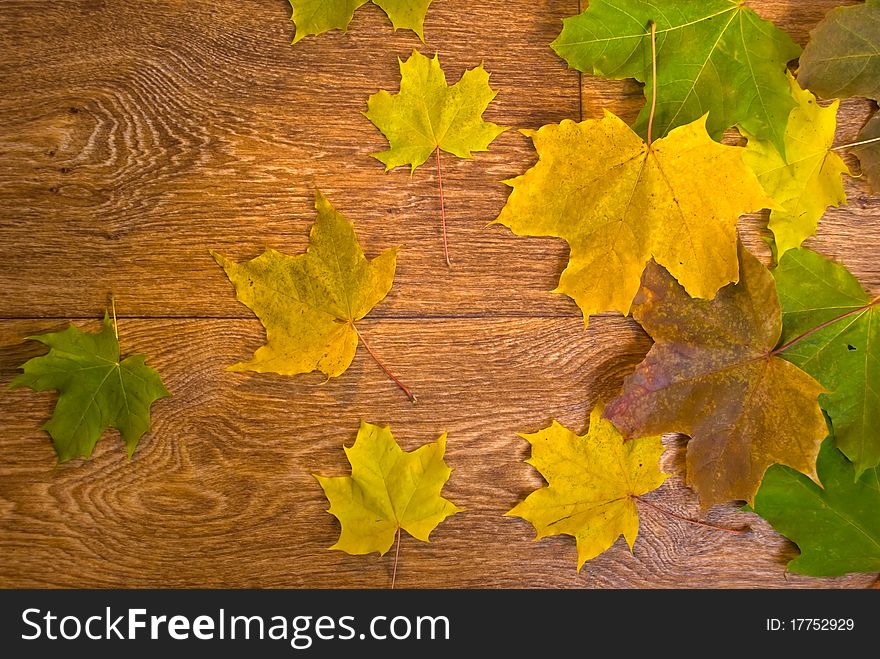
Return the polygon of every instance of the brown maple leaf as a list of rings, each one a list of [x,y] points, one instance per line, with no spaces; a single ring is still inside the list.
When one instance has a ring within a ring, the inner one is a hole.
[[[656,342],[635,372],[625,380],[623,394],[607,405],[605,414],[627,438],[677,431],[691,436],[687,451],[687,483],[697,491],[704,507],[737,498],[752,501],[767,468],[774,463],[785,464],[817,480],[815,467],[818,450],[828,431],[818,401],[822,386],[799,368],[777,356],[781,329],[781,312],[774,281],[769,271],[740,244],[738,250],[740,265],[740,282],[723,287],[713,300],[692,299],[669,273],[652,261],[646,270],[633,309],[633,315]]]

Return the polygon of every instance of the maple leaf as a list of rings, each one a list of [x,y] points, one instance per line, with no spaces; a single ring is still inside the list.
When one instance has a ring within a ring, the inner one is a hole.
[[[425,17],[432,0],[371,0],[387,14],[393,25],[395,31],[399,29],[409,29],[415,32],[424,43],[424,23]]]
[[[813,576],[837,576],[850,572],[880,572],[880,494],[880,468],[871,468],[857,477],[852,464],[834,446],[830,436],[823,444],[817,460],[817,469],[821,487],[803,475],[787,467],[776,465],[769,469],[755,498],[754,511],[769,522],[775,529],[798,545],[801,555],[788,563],[788,569],[797,573]]]
[[[428,542],[430,533],[446,518],[462,510],[441,496],[441,491],[452,472],[444,460],[447,433],[442,434],[435,442],[426,444],[411,452],[404,452],[395,440],[389,428],[362,422],[356,439],[352,447],[344,449],[351,466],[351,477],[326,477],[315,475],[330,503],[329,513],[336,517],[341,525],[340,538],[330,549],[343,551],[350,554],[387,553],[401,529],[421,541]]]
[[[638,535],[639,521],[635,498],[659,488],[668,476],[660,470],[659,461],[664,449],[660,437],[648,437],[626,442],[610,422],[603,419],[601,409],[596,407],[591,414],[588,433],[581,437],[555,421],[548,427],[534,434],[521,436],[532,445],[531,457],[526,461],[543,475],[549,485],[535,491],[506,514],[528,520],[537,532],[536,540],[553,535],[568,534],[576,539],[579,571],[585,562],[608,550],[622,534],[631,550]]]
[[[290,256],[270,248],[253,260],[240,264],[229,260],[216,252],[211,253],[235,287],[237,299],[255,312],[266,330],[267,343],[256,351],[251,361],[235,364],[228,370],[266,372],[293,375],[317,370],[332,378],[341,375],[351,364],[360,339],[382,369],[414,401],[413,396],[379,361],[364,341],[355,323],[368,314],[390,291],[395,273],[397,248],[390,248],[371,261],[367,260],[357,240],[353,224],[336,211],[320,191],[315,192],[316,220],[310,232],[309,246],[304,254]]]
[[[652,258],[669,269],[691,295],[710,298],[724,285],[738,278],[735,226],[740,214],[775,205],[742,160],[744,149],[714,143],[705,131],[705,117],[674,130],[667,136],[648,145],[621,120],[606,110],[604,118],[577,123],[567,120],[524,133],[532,138],[539,155],[538,163],[523,175],[507,182],[514,189],[496,221],[520,235],[549,236],[566,239],[571,249],[569,264],[562,274],[556,291],[574,298],[587,320],[590,314],[612,310],[628,313],[646,263]]]
[[[372,155],[385,165],[387,171],[400,166],[409,165],[412,173],[435,153],[436,158],[441,210],[444,250],[447,266],[450,262],[447,242],[440,153],[444,151],[460,158],[471,159],[473,152],[487,151],[490,144],[508,128],[484,121],[482,115],[497,93],[489,86],[489,74],[482,65],[466,71],[458,82],[449,87],[437,54],[432,60],[415,50],[406,62],[399,60],[401,79],[399,93],[393,95],[383,89],[370,96],[365,116],[387,137],[390,149]]]
[[[691,437],[687,450],[687,483],[697,491],[704,507],[737,498],[751,501],[767,468],[774,463],[786,464],[815,478],[815,459],[827,428],[817,399],[824,388],[799,368],[779,357],[774,349],[781,335],[780,309],[773,278],[767,269],[740,244],[740,281],[723,288],[712,301],[692,299],[670,274],[652,262],[647,268],[632,312],[635,318],[656,342],[636,371],[625,380],[622,394],[607,405],[605,414],[627,438],[670,432],[684,433]]]
[[[399,60],[401,79],[399,93],[393,95],[383,89],[370,96],[365,116],[388,138],[390,149],[373,155],[386,166],[386,171],[399,166],[410,165],[413,172],[436,151],[444,151],[461,158],[472,158],[472,152],[487,150],[492,141],[507,129],[482,119],[482,115],[497,94],[489,85],[489,74],[482,65],[466,71],[457,83],[449,87],[437,56],[431,59],[414,50],[408,61]]]
[[[791,113],[785,132],[785,158],[770,141],[763,141],[745,131],[748,142],[744,156],[745,163],[754,171],[765,190],[781,207],[770,212],[769,227],[774,235],[778,256],[799,245],[815,232],[819,221],[828,206],[837,206],[847,203],[841,175],[851,173],[840,157],[831,150],[834,143],[839,100],[824,109],[809,91],[802,90],[795,79],[789,75],[792,94],[798,105]]]
[[[822,98],[846,98],[852,96],[862,96],[880,100],[880,0],[869,0],[864,4],[835,8],[828,12],[823,20],[811,33],[810,40],[799,61],[798,79],[802,86],[811,90]]]
[[[876,113],[870,119],[859,134],[857,144],[853,150],[859,159],[862,170],[874,192],[880,192],[880,113]]]
[[[293,11],[291,20],[295,22],[296,30],[294,44],[307,36],[318,35],[334,29],[347,30],[355,11],[371,0],[289,0]],[[399,29],[409,29],[415,32],[424,43],[423,27],[426,13],[432,0],[372,0],[372,2],[382,8],[391,20],[395,31]]]
[[[817,379],[829,391],[818,400],[832,420],[837,445],[855,465],[856,475],[880,464],[880,309],[880,297],[871,298],[855,278],[842,266],[802,247],[787,253],[773,272],[782,309],[783,328],[782,343],[795,342],[779,354]]]
[[[73,325],[62,331],[29,337],[50,347],[48,354],[31,359],[22,366],[23,372],[12,381],[10,388],[28,387],[36,391],[58,390],[59,396],[52,417],[43,427],[51,437],[60,462],[91,455],[98,440],[107,428],[112,427],[120,432],[130,459],[140,439],[150,429],[150,408],[155,401],[170,395],[157,372],[145,364],[145,355],[137,354],[121,359],[120,347],[115,327],[105,313],[101,331],[94,333],[83,332]]]
[[[654,125],[661,136],[708,113],[708,133],[718,140],[725,129],[737,124],[758,138],[771,142],[784,154],[784,131],[788,115],[794,106],[785,77],[787,63],[799,56],[800,49],[788,35],[760,17],[740,0],[591,0],[588,9],[579,15],[565,19],[563,30],[551,46],[570,66],[583,72],[615,79],[632,77],[645,83],[645,98],[651,98],[653,91],[652,56],[650,22],[656,23],[657,45],[657,66],[656,83],[659,100]],[[639,133],[645,136],[649,118],[649,110],[646,106],[639,116],[636,126]]]

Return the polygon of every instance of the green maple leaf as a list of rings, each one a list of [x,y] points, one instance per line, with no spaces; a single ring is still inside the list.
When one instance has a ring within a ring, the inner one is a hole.
[[[830,436],[822,445],[817,462],[817,469],[822,488],[802,474],[785,466],[775,465],[768,469],[755,499],[753,510],[769,522],[778,531],[798,545],[801,555],[787,564],[790,571],[811,576],[837,576],[851,572],[880,572],[880,468],[871,468],[857,477],[852,464],[834,446]]]
[[[452,471],[444,461],[446,433],[436,440],[410,452],[402,451],[388,428],[362,422],[355,443],[344,449],[352,468],[351,476],[335,477],[316,476],[330,503],[329,513],[340,519],[341,529],[340,540],[330,548],[352,554],[385,553],[390,549],[399,530],[404,530],[419,540],[427,542],[430,534],[444,519],[462,511],[440,494]]]
[[[102,329],[96,333],[85,333],[72,325],[64,331],[29,337],[50,347],[48,354],[31,359],[22,366],[23,372],[12,381],[10,388],[27,387],[37,391],[58,390],[59,396],[53,415],[43,427],[52,438],[59,460],[63,462],[73,458],[90,456],[99,438],[107,428],[112,427],[119,431],[131,457],[140,439],[150,428],[150,407],[157,400],[170,395],[155,370],[145,365],[145,355],[138,354],[121,359],[119,343],[114,326],[105,313]]]
[[[838,101],[823,109],[809,91],[802,90],[794,78],[789,76],[792,93],[798,106],[791,112],[785,134],[785,157],[768,141],[761,140],[743,131],[749,142],[742,157],[746,164],[755,173],[764,189],[779,206],[771,211],[768,226],[773,233],[778,255],[798,246],[815,232],[819,221],[828,206],[837,206],[847,203],[841,174],[850,172],[843,160],[832,150],[837,123]]]
[[[347,370],[353,359],[361,336],[355,325],[386,297],[392,286],[396,264],[397,248],[390,248],[372,260],[367,260],[357,240],[353,224],[335,209],[320,191],[315,192],[316,220],[310,232],[309,246],[304,254],[292,256],[270,249],[248,262],[236,263],[212,251],[214,257],[235,287],[237,299],[255,312],[267,330],[267,344],[259,348],[251,361],[230,366],[228,370],[266,372],[292,375],[318,370],[330,377],[337,377]]]
[[[810,89],[822,98],[845,98],[853,96],[862,96],[880,100],[880,0],[869,0],[866,4],[832,9],[815,29],[811,31],[811,38],[799,61],[798,79],[802,86]]]
[[[351,22],[354,12],[370,0],[289,0],[293,10],[292,19],[296,26],[296,33],[293,42],[294,44],[307,36],[320,34],[335,29],[346,30]],[[399,29],[409,29],[415,32],[424,43],[424,22],[426,13],[432,0],[372,0],[372,2],[382,8],[391,20],[395,31]]]
[[[573,67],[587,73],[617,79],[632,77],[646,83],[645,98],[651,98],[653,86],[650,22],[657,23],[657,106],[654,124],[655,136],[664,136],[677,127],[694,121],[708,112],[707,130],[714,139],[720,139],[725,129],[737,124],[760,139],[771,141],[782,154],[785,150],[784,135],[788,115],[795,105],[785,75],[787,62],[798,57],[800,49],[788,35],[760,17],[740,0],[591,0],[588,9],[579,15],[565,19],[563,30],[551,47]],[[651,109],[644,107],[635,127],[644,138]]]
[[[880,463],[880,331],[880,297],[872,298],[844,267],[805,248],[788,251],[773,272],[782,309],[783,331],[781,342],[785,344],[794,338],[804,337],[781,353],[782,357],[798,366],[818,380],[830,392],[820,395],[819,403],[832,420],[837,445],[855,465],[857,476]]]
[[[399,93],[394,95],[384,90],[370,96],[366,116],[388,139],[391,149],[373,155],[386,166],[386,171],[399,166],[410,165],[413,171],[425,162],[436,151],[444,151],[461,158],[472,158],[472,152],[487,151],[490,143],[508,128],[482,120],[482,115],[496,95],[489,85],[489,74],[482,65],[466,71],[458,82],[449,87],[437,55],[432,60],[415,50],[406,62],[400,61],[401,80]]]

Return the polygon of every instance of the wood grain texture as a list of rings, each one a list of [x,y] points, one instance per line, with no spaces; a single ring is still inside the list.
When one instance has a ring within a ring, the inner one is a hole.
[[[389,424],[406,450],[449,432],[448,461],[454,470],[444,494],[468,510],[439,526],[428,545],[404,538],[397,584],[407,587],[864,587],[877,575],[814,580],[784,573],[795,548],[756,517],[731,505],[712,508],[706,519],[748,533],[724,534],[644,510],[641,533],[632,556],[622,541],[576,573],[574,542],[562,536],[535,542],[528,522],[501,516],[543,481],[524,461],[528,445],[515,433],[536,431],[554,417],[580,433],[594,403],[612,396],[651,343],[634,322],[609,314],[594,319],[586,330],[573,302],[552,293],[568,254],[560,241],[515,237],[501,227],[488,227],[508,195],[500,181],[523,172],[536,159],[529,140],[512,130],[472,161],[444,160],[453,269],[443,268],[435,178],[431,168],[387,173],[368,155],[383,148],[383,136],[361,115],[370,92],[398,88],[397,60],[421,45],[410,32],[393,33],[382,11],[370,5],[358,11],[348,34],[331,33],[290,46],[293,33],[287,0],[204,0],[133,3],[116,0],[4,0],[0,10],[0,387],[41,347],[22,337],[65,327],[69,319],[94,330],[111,292],[117,297],[124,352],[146,352],[174,395],[153,407],[153,427],[129,463],[115,433],[106,433],[91,460],[57,465],[49,438],[40,428],[51,413],[55,396],[21,390],[0,392],[0,586],[388,587],[392,557],[353,557],[328,550],[339,529],[312,474],[341,475],[349,470],[341,446],[353,442],[360,419]],[[355,223],[368,255],[403,244],[394,289],[361,326],[373,348],[420,399],[412,406],[360,349],[350,370],[338,379],[227,373],[223,367],[248,357],[264,340],[259,322],[239,303],[208,249],[245,260],[268,245],[294,254],[306,245],[315,184]],[[578,77],[547,46],[579,2],[558,0],[435,1],[427,17],[425,53],[439,52],[450,80],[483,61],[499,94],[486,116],[499,124],[532,128],[609,109],[631,121],[642,103],[638,84]],[[880,290],[880,207],[862,180],[847,180],[850,205],[827,213],[811,246],[845,263],[871,290]],[[804,43],[811,28],[840,0],[756,0],[751,6]],[[663,467],[674,475],[650,500],[681,515],[700,517],[697,499],[683,484],[684,439],[669,436]],[[853,99],[842,104],[839,140],[851,140],[872,109]],[[740,224],[744,240],[759,251],[767,215],[753,215]]]
[[[408,451],[448,430],[448,462],[454,470],[444,495],[467,510],[439,526],[428,545],[404,538],[398,582],[403,587],[651,587],[868,585],[874,578],[863,574],[835,580],[784,577],[783,561],[793,556],[791,546],[753,515],[737,512],[734,505],[714,508],[707,519],[734,528],[755,526],[751,533],[731,535],[676,521],[647,509],[634,556],[622,542],[576,573],[574,543],[559,537],[535,543],[530,525],[501,515],[542,481],[525,463],[527,445],[515,431],[534,432],[554,418],[581,432],[594,400],[618,389],[627,370],[646,352],[650,341],[632,322],[612,317],[599,319],[585,332],[579,319],[515,319],[383,320],[364,323],[364,333],[419,396],[419,404],[411,406],[361,350],[349,372],[325,384],[320,377],[253,377],[221,370],[262,339],[254,322],[230,320],[127,320],[120,326],[125,347],[148,353],[175,396],[154,406],[154,426],[130,463],[110,433],[100,442],[93,459],[56,466],[54,452],[39,425],[51,411],[52,397],[18,390],[3,397],[10,425],[0,439],[4,463],[0,579],[12,586],[111,586],[388,587],[393,557],[355,557],[325,550],[338,536],[338,527],[312,474],[341,475],[349,472],[341,445],[352,445],[360,419],[392,424],[398,441]],[[683,515],[699,516],[697,498],[682,485],[682,444],[672,438],[663,469],[676,474],[650,500]],[[2,324],[3,375],[33,353],[33,345],[16,342],[18,337],[54,328],[58,323],[30,319]]]

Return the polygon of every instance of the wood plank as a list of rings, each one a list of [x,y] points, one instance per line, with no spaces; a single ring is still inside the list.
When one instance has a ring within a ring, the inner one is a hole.
[[[327,550],[339,530],[311,473],[346,474],[342,445],[352,443],[360,420],[391,424],[405,449],[449,431],[450,498],[468,509],[439,527],[429,545],[405,540],[397,583],[408,587],[862,587],[877,575],[812,580],[783,572],[795,549],[762,521],[729,505],[711,509],[708,520],[729,527],[753,526],[745,535],[720,533],[647,512],[633,556],[622,542],[577,573],[571,538],[533,541],[530,525],[501,515],[543,481],[523,460],[528,447],[515,433],[535,431],[554,417],[580,432],[593,403],[611,397],[650,343],[635,323],[610,314],[594,319],[586,331],[572,301],[552,294],[568,252],[559,240],[514,237],[501,227],[485,227],[503,205],[508,191],[498,182],[522,172],[536,159],[529,140],[512,130],[472,161],[444,161],[454,268],[443,268],[434,175],[431,169],[386,173],[368,154],[384,148],[383,136],[360,115],[371,92],[398,84],[397,63],[415,47],[439,53],[451,79],[483,60],[500,95],[485,116],[501,124],[530,128],[607,109],[632,120],[642,100],[637,84],[584,78],[584,85],[547,46],[579,4],[571,0],[491,0],[470,5],[437,0],[428,15],[426,47],[408,32],[393,33],[377,7],[359,9],[348,35],[333,33],[289,47],[293,32],[287,0],[161,0],[136,5],[122,0],[79,0],[62,3],[6,0],[0,7],[0,272],[0,388],[41,348],[21,337],[64,327],[68,318],[89,318],[82,326],[95,328],[111,291],[118,298],[124,349],[148,354],[175,396],[156,403],[153,428],[130,463],[111,432],[100,442],[93,459],[57,466],[48,436],[39,428],[52,412],[53,395],[1,391],[0,476],[0,586],[271,586],[388,587],[392,557],[352,557]],[[373,347],[420,398],[413,407],[361,350],[349,372],[328,383],[315,374],[292,378],[226,373],[223,366],[248,357],[264,338],[259,323],[235,298],[208,248],[245,260],[267,245],[293,253],[305,247],[316,184],[355,222],[368,255],[403,244],[395,288],[362,326]],[[862,180],[847,180],[850,204],[827,213],[813,247],[846,263],[869,288],[880,292],[880,210]],[[756,0],[750,4],[804,43],[808,32],[838,0]],[[674,476],[651,500],[683,516],[700,516],[696,498],[683,484],[683,439],[668,436],[664,465]],[[839,142],[851,140],[873,106],[853,99],[842,107]],[[755,214],[740,223],[744,241],[759,252],[767,215]]]
[[[397,583],[404,587],[831,587],[868,585],[875,577],[861,574],[839,579],[809,579],[785,574],[784,562],[794,556],[793,547],[752,514],[737,512],[735,505],[714,507],[707,518],[715,524],[755,530],[744,534],[719,533],[647,511],[633,556],[622,540],[577,574],[573,539],[560,536],[535,543],[530,525],[502,514],[543,482],[523,461],[529,451],[515,431],[533,432],[554,418],[581,432],[592,403],[617,389],[627,367],[639,359],[650,343],[635,323],[616,317],[599,319],[586,333],[578,319],[436,320],[387,320],[364,323],[364,332],[419,396],[417,406],[406,401],[361,350],[349,372],[326,384],[311,376],[289,378],[231,373],[221,370],[262,340],[257,322],[230,320],[128,320],[120,326],[125,348],[148,353],[174,395],[154,406],[154,426],[129,463],[112,432],[101,440],[92,460],[56,465],[47,435],[38,429],[51,410],[53,395],[15,390],[0,399],[6,430],[0,437],[0,527],[0,582],[5,586],[73,586],[388,587],[392,556],[354,557],[325,550],[337,537],[338,527],[312,474],[341,475],[349,472],[341,446],[352,444],[360,419],[391,424],[398,440],[407,451],[448,429],[448,461],[454,470],[445,495],[468,510],[439,526],[428,545],[405,537]],[[663,468],[674,475],[650,500],[682,515],[700,515],[696,496],[682,484],[683,444],[670,437]],[[0,323],[0,377],[5,382],[35,348],[18,337],[58,327],[56,322],[31,320]]]
[[[546,293],[554,288],[565,246],[557,241],[516,239],[503,227],[485,228],[505,203],[507,188],[498,182],[519,174],[535,159],[529,140],[511,130],[490,150],[471,161],[443,158],[454,269],[443,267],[436,175],[428,165],[412,176],[404,168],[385,175],[381,164],[368,155],[386,148],[384,136],[362,115],[368,96],[380,88],[396,90],[399,83],[398,57],[406,58],[414,47],[440,54],[451,82],[483,60],[499,95],[485,116],[503,125],[533,127],[579,115],[578,77],[548,48],[564,17],[577,12],[576,1],[476,3],[463,15],[459,4],[438,2],[429,15],[425,47],[409,32],[392,33],[382,12],[375,5],[359,10],[348,34],[330,33],[289,46],[293,32],[288,2],[152,2],[148,8],[121,0],[80,4],[82,10],[24,2],[3,2],[0,41],[15,40],[11,58],[1,64],[0,126],[0,284],[7,293],[0,304],[0,317],[94,317],[112,291],[128,313],[140,316],[246,316],[207,250],[212,247],[240,260],[254,256],[268,245],[291,252],[303,250],[314,215],[312,197],[316,185],[357,224],[364,247],[372,255],[391,245],[403,245],[394,295],[383,306],[383,313],[516,312],[529,308],[576,314],[572,302]],[[70,259],[70,243],[77,245],[77,258]]]
[[[330,34],[290,47],[286,3],[257,3],[240,10],[217,12],[214,3],[153,3],[147,16],[125,2],[85,3],[79,13],[57,7],[33,11],[33,2],[9,2],[2,5],[2,38],[16,44],[1,69],[0,126],[0,283],[7,292],[0,305],[0,317],[94,317],[114,292],[125,313],[141,316],[246,317],[207,251],[214,247],[240,260],[254,256],[266,245],[293,252],[303,249],[312,218],[311,187],[317,184],[357,223],[365,247],[371,255],[392,244],[403,245],[395,290],[376,314],[519,313],[525,308],[545,314],[577,315],[577,308],[565,297],[550,294],[566,261],[567,247],[558,240],[514,237],[501,227],[484,227],[503,206],[507,191],[498,181],[521,173],[535,158],[528,139],[512,131],[502,136],[493,150],[470,161],[445,160],[454,269],[441,268],[435,177],[428,167],[411,177],[402,170],[385,175],[369,154],[383,148],[383,138],[360,114],[368,95],[380,87],[394,90],[398,76],[394,59],[367,56],[384,50],[403,57],[417,41],[403,32],[390,37],[380,10],[361,9],[348,35]],[[572,2],[476,7],[474,20],[461,24],[454,8],[440,5],[429,14],[429,47],[441,51],[451,78],[483,58],[500,94],[486,116],[505,125],[531,127],[580,115],[576,76],[547,47]],[[879,286],[877,215],[863,180],[849,180],[850,206],[830,214],[811,246],[846,263],[867,285]],[[607,108],[631,121],[643,102],[638,84],[584,77],[583,102],[585,117]],[[803,44],[808,30],[837,0],[824,0],[806,7],[778,1],[753,3],[762,15],[776,20]],[[849,101],[841,113],[840,143],[852,140],[869,113],[868,103]],[[758,251],[766,213],[743,219],[743,238]],[[502,34],[494,27],[498,11],[515,14]],[[68,253],[71,241],[78,247],[75,260]]]

